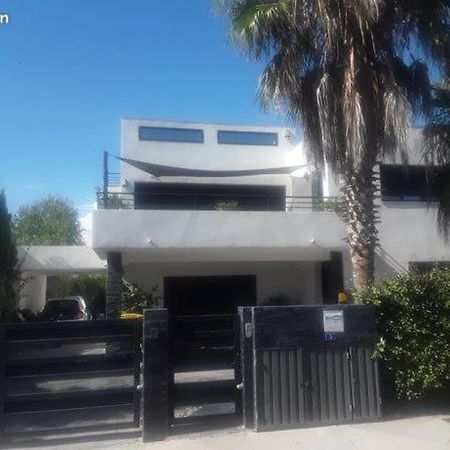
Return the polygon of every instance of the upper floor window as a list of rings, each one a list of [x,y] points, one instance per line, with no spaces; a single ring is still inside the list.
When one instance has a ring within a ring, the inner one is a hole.
[[[139,140],[157,141],[176,142],[199,143],[203,143],[204,139],[203,130],[199,129],[185,128],[176,128],[145,126],[139,126]]]
[[[272,146],[278,146],[278,134],[273,132],[264,132],[244,131],[222,130],[218,130],[217,136],[219,144],[249,145]]]
[[[380,179],[382,200],[389,201],[429,201],[437,197],[433,188],[433,176],[427,171],[426,166],[380,165]]]

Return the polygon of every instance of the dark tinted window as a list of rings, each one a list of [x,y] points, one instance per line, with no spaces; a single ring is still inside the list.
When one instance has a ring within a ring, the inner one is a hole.
[[[285,211],[286,205],[285,186],[232,185],[207,184],[159,183],[135,183],[135,209],[172,210],[217,210],[228,211],[232,210],[251,211],[269,210],[274,211]]]
[[[204,139],[203,130],[199,129],[183,128],[149,127],[151,126],[141,126],[139,129],[139,139],[142,140],[176,142],[186,142],[203,143]]]
[[[436,196],[433,189],[433,175],[428,172],[424,166],[383,165],[380,165],[380,178],[382,199],[386,201],[420,201],[433,200]]]
[[[80,311],[80,307],[77,301],[73,300],[54,300],[49,302],[45,306],[44,311],[48,313],[75,313]]]
[[[218,130],[218,143],[221,144],[253,145],[272,146],[278,146],[278,134],[270,132],[256,132],[242,131],[222,130]]]

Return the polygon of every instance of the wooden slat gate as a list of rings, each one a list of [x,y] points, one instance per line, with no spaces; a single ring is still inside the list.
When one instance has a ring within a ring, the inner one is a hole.
[[[372,357],[376,336],[373,307],[355,305],[337,306],[304,306],[240,308],[242,333],[241,338],[244,387],[244,422],[247,427],[257,430],[288,428],[320,424],[324,425],[378,419],[381,415],[381,399],[379,389],[377,361]],[[331,319],[342,323],[330,324],[335,331],[327,332],[324,323],[324,312],[331,312]]]
[[[23,420],[24,416],[38,417],[37,422],[41,423],[44,415],[50,413],[50,425],[55,423],[55,411],[66,413],[83,410],[87,412],[105,408],[112,408],[118,411],[126,407],[131,413],[132,425],[139,426],[140,414],[140,394],[139,390],[141,353],[142,321],[136,320],[104,320],[100,321],[85,321],[37,323],[0,324],[0,432],[16,429],[16,422]]]
[[[240,363],[238,355],[239,345],[238,334],[239,326],[237,313],[236,315],[210,315],[182,316],[174,317],[169,320],[169,342],[170,348],[169,371],[169,390],[171,394],[169,400],[170,427],[174,432],[192,428],[235,424],[239,422],[241,415],[241,396],[236,387],[240,382]]]
[[[239,348],[239,323],[237,315],[191,316],[181,316],[169,318],[167,309],[145,310],[144,317],[144,407],[143,434],[144,441],[164,440],[170,433],[188,432],[203,429],[235,425],[242,423],[241,406],[241,392],[236,388],[241,382]]]

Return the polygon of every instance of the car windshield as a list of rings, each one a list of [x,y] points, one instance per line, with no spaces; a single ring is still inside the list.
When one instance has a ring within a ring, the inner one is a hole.
[[[75,300],[64,300],[53,300],[47,303],[44,309],[45,312],[52,313],[56,312],[61,313],[59,312],[66,313],[74,313],[79,311],[80,309],[78,302]]]

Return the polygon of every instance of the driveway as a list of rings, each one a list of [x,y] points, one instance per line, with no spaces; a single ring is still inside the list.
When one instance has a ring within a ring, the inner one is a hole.
[[[94,440],[78,437],[75,442],[70,436],[66,436],[66,440],[57,443],[50,438],[27,445],[17,443],[5,448],[38,448],[74,450],[89,450],[100,449],[123,450],[137,449],[148,450],[226,450],[234,449],[251,450],[389,450],[450,450],[450,415],[426,416],[373,423],[320,427],[274,432],[256,433],[236,428],[214,432],[173,437],[163,442],[143,444],[139,437],[128,437],[121,431],[117,430],[117,434],[99,435]]]

